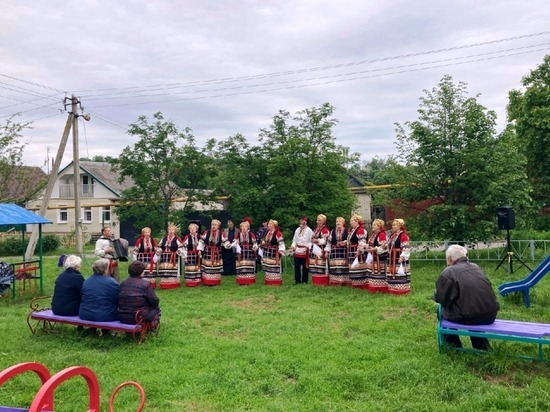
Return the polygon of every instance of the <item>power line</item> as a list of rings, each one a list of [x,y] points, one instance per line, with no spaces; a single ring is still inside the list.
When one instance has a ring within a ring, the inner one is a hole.
[[[249,80],[271,77],[285,76],[310,72],[327,70],[386,61],[402,59],[452,51],[512,41],[546,35],[550,34],[550,31],[540,32],[487,41],[445,48],[419,52],[366,60],[353,61],[344,63],[306,68],[288,71],[283,71],[254,75],[213,79],[198,81],[193,81],[180,83],[160,84],[145,86],[132,86],[120,88],[91,89],[74,91],[77,93],[109,91],[114,91],[157,88],[170,88],[178,86],[192,86]],[[82,97],[91,97],[84,94]]]
[[[464,57],[398,66],[387,68],[370,70],[345,74],[340,74],[318,78],[311,78],[307,81],[317,80],[317,83],[297,84],[292,84],[287,86],[268,89],[251,90],[231,93],[190,97],[177,99],[170,99],[128,103],[100,105],[95,107],[95,109],[102,108],[164,103],[182,101],[191,101],[205,99],[236,96],[238,95],[255,94],[309,87],[366,79],[426,70],[430,69],[460,65],[477,62],[487,61],[502,58],[532,53],[540,51],[548,51],[547,47],[538,49],[518,52],[501,55],[445,64],[432,65],[438,62],[444,62],[449,60],[464,59]],[[336,80],[324,81],[319,81],[323,79],[347,76],[380,71],[383,70],[395,70],[393,71],[386,71],[381,73]],[[276,83],[255,85],[254,87],[261,86],[283,85],[283,84],[304,82],[303,78],[302,80],[287,81]],[[244,88],[246,86],[238,86],[230,89],[235,90]],[[429,66],[412,68],[416,66],[426,65],[427,64],[433,64]],[[407,68],[406,70],[398,70],[396,69]],[[146,98],[152,96],[142,96]],[[485,55],[488,53],[484,53],[480,55]],[[182,94],[182,92],[173,94]],[[475,57],[475,55],[468,57]]]

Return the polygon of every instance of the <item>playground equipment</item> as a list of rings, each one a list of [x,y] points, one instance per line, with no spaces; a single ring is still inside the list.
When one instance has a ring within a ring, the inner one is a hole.
[[[498,287],[499,293],[503,296],[513,292],[519,292],[523,293],[526,307],[530,306],[529,290],[535,285],[547,274],[550,269],[550,255],[548,255],[541,264],[534,269],[526,278],[516,281],[504,283]]]
[[[0,386],[13,377],[26,372],[34,372],[39,376],[42,385],[35,396],[29,408],[24,408],[8,406],[0,406],[0,412],[9,412],[24,411],[35,412],[54,411],[54,392],[61,383],[76,376],[82,376],[85,380],[87,384],[89,393],[88,400],[88,412],[99,412],[100,408],[100,390],[98,380],[93,371],[86,367],[82,366],[75,366],[66,368],[52,376],[46,367],[40,363],[32,362],[25,362],[13,366],[6,369],[0,373]],[[113,412],[115,398],[121,389],[127,386],[132,386],[138,389],[140,397],[140,402],[135,412],[142,412],[145,402],[145,393],[142,387],[138,383],[131,381],[123,383],[115,388],[112,393],[109,400],[109,412]]]

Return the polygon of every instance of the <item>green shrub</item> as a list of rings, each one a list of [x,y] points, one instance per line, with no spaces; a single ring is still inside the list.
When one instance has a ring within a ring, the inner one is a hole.
[[[60,247],[61,243],[60,239],[57,235],[49,234],[51,235],[46,235],[42,237],[42,248],[44,253],[51,252],[56,250]]]
[[[20,237],[7,237],[4,241],[0,243],[1,254],[5,256],[11,256],[22,255],[26,247],[26,241],[24,246],[22,245],[22,241]]]

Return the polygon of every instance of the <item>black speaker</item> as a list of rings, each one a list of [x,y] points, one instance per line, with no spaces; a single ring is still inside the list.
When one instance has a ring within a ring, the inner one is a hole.
[[[497,215],[498,229],[503,230],[509,230],[515,228],[515,214],[513,208],[509,206],[504,207],[499,207],[497,210]]]

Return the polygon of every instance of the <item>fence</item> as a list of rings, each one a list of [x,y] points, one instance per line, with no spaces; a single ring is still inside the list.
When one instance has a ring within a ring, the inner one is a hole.
[[[468,250],[468,256],[473,261],[500,261],[508,254],[508,246],[505,240],[496,240],[494,241],[479,242],[457,241],[411,241],[411,259],[416,260],[432,261],[445,260],[445,251],[450,244],[460,244],[465,246]],[[513,240],[510,243],[511,251],[516,256],[525,261],[539,261],[550,253],[550,240]]]

